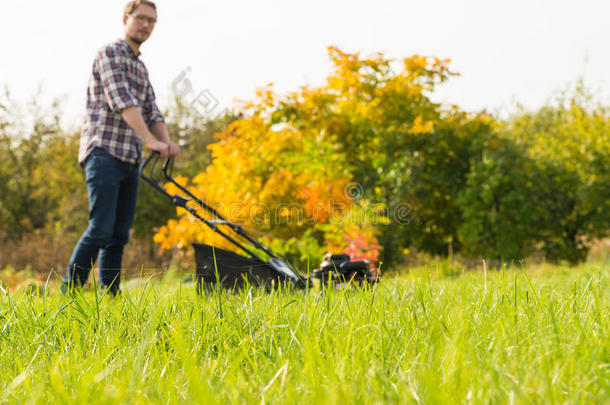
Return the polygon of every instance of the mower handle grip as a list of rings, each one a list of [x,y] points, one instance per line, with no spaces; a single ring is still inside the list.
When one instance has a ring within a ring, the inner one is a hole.
[[[164,160],[162,168],[163,173],[166,179],[170,179],[173,177],[171,176],[173,169],[173,158],[168,157]]]
[[[139,169],[139,173],[142,178],[156,189],[167,196],[172,197],[159,183],[152,175],[146,175],[145,169],[152,161],[152,167],[151,172],[154,172],[156,165],[157,160],[160,156],[159,152],[153,150],[148,157],[141,165]],[[170,158],[166,158],[163,164],[163,174],[167,176],[166,172],[169,164]]]
[[[150,162],[153,158],[157,158],[159,155],[160,154],[156,151],[152,151],[150,155],[144,161],[141,165],[139,169],[140,173],[143,173],[145,168]]]
[[[173,170],[173,158],[165,158],[163,162],[162,168],[162,172],[166,178],[170,178]],[[160,157],[159,151],[152,151],[148,158],[144,161],[140,167],[139,172],[143,175],[145,169],[151,161],[156,160]],[[153,166],[157,166],[154,163]]]
[[[156,160],[156,159],[160,157],[160,155],[158,151],[152,151],[150,155],[148,157],[143,163],[140,168],[140,171],[143,171],[146,166],[154,159]],[[165,158],[163,164],[162,168],[164,173],[168,172],[167,171],[168,166],[173,166],[173,158]],[[171,167],[170,169],[170,174],[171,172]]]

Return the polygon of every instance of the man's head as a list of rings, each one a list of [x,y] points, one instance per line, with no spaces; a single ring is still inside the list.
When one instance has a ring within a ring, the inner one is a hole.
[[[151,34],[157,19],[156,5],[152,1],[144,0],[132,0],[125,6],[123,19],[126,39],[128,39],[139,45],[148,39]]]

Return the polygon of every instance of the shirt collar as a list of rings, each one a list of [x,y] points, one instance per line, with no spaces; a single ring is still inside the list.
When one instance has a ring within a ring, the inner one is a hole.
[[[119,43],[121,43],[122,44],[124,48],[126,48],[131,56],[137,59],[138,59],[141,54],[141,52],[139,52],[136,54],[129,44],[125,39],[121,38],[119,38]]]

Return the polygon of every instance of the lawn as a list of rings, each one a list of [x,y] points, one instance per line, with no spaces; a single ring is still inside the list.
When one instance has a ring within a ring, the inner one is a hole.
[[[609,264],[590,263],[574,268],[475,270],[445,277],[432,266],[397,275],[386,275],[377,287],[362,290],[355,287],[340,290],[274,291],[269,293],[254,288],[236,292],[213,291],[198,297],[189,283],[176,274],[130,281],[120,298],[101,297],[92,289],[71,297],[60,294],[55,285],[0,292],[0,403],[173,403],[184,402],[207,403],[610,403]]]

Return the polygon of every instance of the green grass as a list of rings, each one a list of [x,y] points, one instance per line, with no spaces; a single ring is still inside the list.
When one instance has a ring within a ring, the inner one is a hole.
[[[197,403],[509,403],[610,403],[609,273],[607,265],[588,264],[577,269],[558,268],[553,271],[474,271],[448,278],[423,268],[398,277],[388,277],[372,290],[347,290],[301,292],[246,290],[234,293],[224,291],[199,297],[176,277],[132,283],[117,300],[89,291],[70,299],[53,290],[0,292],[0,402],[23,403],[174,403],[186,400]]]

